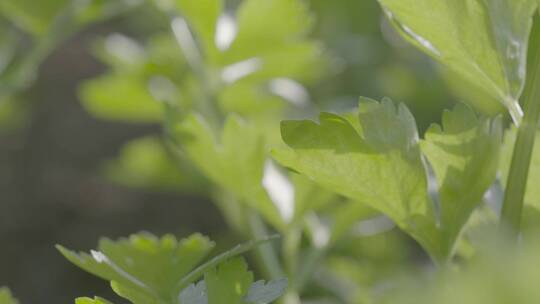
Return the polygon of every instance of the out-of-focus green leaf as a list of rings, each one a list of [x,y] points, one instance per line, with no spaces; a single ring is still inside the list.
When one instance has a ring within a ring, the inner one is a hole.
[[[25,125],[28,119],[29,113],[28,105],[22,100],[12,98],[0,99],[0,132],[9,132],[10,130],[17,129]]]
[[[235,16],[223,11],[223,4],[221,0],[194,1],[176,0],[170,2],[158,1],[159,6],[165,8],[170,14],[171,5],[185,18],[200,47],[201,74],[187,70],[185,48],[185,41],[174,41],[171,36],[158,35],[143,47],[134,41],[118,34],[107,37],[97,55],[114,68],[114,73],[88,82],[82,87],[81,96],[91,113],[109,119],[129,121],[157,121],[156,106],[149,97],[174,104],[182,114],[194,110],[206,116],[215,115],[208,113],[208,103],[216,103],[215,107],[226,113],[232,112],[250,120],[265,121],[274,120],[287,107],[284,98],[297,105],[305,105],[310,97],[300,83],[312,82],[322,75],[325,59],[320,44],[306,37],[313,21],[302,0],[271,0],[267,1],[253,0],[242,1]],[[221,23],[226,18],[231,29],[230,46],[225,47],[216,42],[228,26]],[[117,98],[100,92],[116,92],[140,106],[121,105]],[[142,109],[146,115],[135,113],[135,109]],[[119,83],[115,78],[130,79]]]
[[[319,186],[319,185],[310,180],[304,176],[299,174],[291,173],[289,177],[294,188],[294,218],[298,221],[302,221],[307,213],[320,210],[332,203],[336,203],[337,198],[335,193]]]
[[[289,43],[300,40],[307,34],[313,24],[313,20],[310,15],[306,5],[303,1],[277,0],[247,0],[242,3],[237,13],[238,34],[230,49],[225,53],[226,62],[230,63],[262,54],[268,53],[272,50],[278,50]],[[275,21],[280,19],[280,23]]]
[[[461,269],[446,268],[436,275],[408,277],[409,278],[398,283],[396,290],[381,295],[385,300],[377,302],[383,304],[391,304],[395,303],[408,304],[452,304],[456,303],[465,304],[495,304],[518,303],[535,303],[540,296],[540,291],[536,283],[540,278],[540,268],[534,266],[540,262],[538,252],[539,248],[538,237],[533,241],[527,242],[520,246],[516,246],[512,243],[500,242],[488,246],[484,244],[479,253],[479,257]]]
[[[263,173],[266,155],[265,139],[256,126],[247,123],[235,116],[230,116],[226,121],[219,138],[215,138],[213,132],[201,116],[189,116],[177,128],[179,140],[182,148],[188,156],[210,180],[237,196],[241,202],[257,210],[271,223],[277,227],[282,227],[283,221],[277,209],[262,186]]]
[[[76,8],[76,16],[78,22],[84,25],[94,22],[109,18],[143,3],[143,0],[117,0],[113,1],[105,0],[92,0],[90,1],[82,1],[76,4],[80,4]]]
[[[15,57],[18,44],[18,39],[16,31],[11,27],[9,25],[7,21],[0,19],[0,76],[4,72],[11,62],[14,56]]]
[[[1,287],[0,290],[0,304],[19,304],[19,303],[12,295],[10,291],[10,290],[5,287]]]
[[[45,34],[54,20],[68,5],[72,1],[68,0],[49,0],[45,1],[23,0],[12,1],[9,0],[0,2],[0,13],[22,28],[34,34],[39,35]]]
[[[213,247],[213,243],[206,238],[196,234],[178,241],[173,236],[167,235],[160,239],[149,234],[136,234],[127,239],[120,239],[117,243],[105,238],[101,240],[97,251],[92,251],[91,254],[83,253],[77,254],[60,246],[57,247],[67,259],[88,272],[107,280],[113,281],[113,288],[121,295],[133,301],[137,304],[152,303],[159,303],[166,298],[167,302],[176,292],[177,285],[183,277],[195,267],[209,252]]]
[[[415,272],[414,268],[409,266],[410,259],[414,257],[414,250],[400,232],[394,230],[369,236],[354,237],[350,235],[334,245],[335,249],[322,262],[329,274],[317,281],[326,284],[333,291],[337,289],[332,287],[331,279],[337,280],[343,288],[338,291],[345,303],[378,303],[377,294],[381,292],[377,287],[386,284],[393,285],[396,278],[407,270],[410,276]],[[393,293],[392,289],[382,291],[382,293]]]
[[[325,64],[320,45],[306,37],[310,30],[313,23],[313,19],[304,1],[298,0],[291,1],[287,0],[246,0],[240,6],[237,13],[237,21],[238,33],[230,48],[224,51],[218,60],[220,64],[225,66],[250,59],[258,60],[258,65],[248,77],[262,81],[279,77],[285,77],[302,81],[310,81],[319,77]]]
[[[402,228],[418,240],[435,259],[440,258],[441,254],[437,249],[438,238],[435,225],[433,207],[427,193],[427,181],[418,143],[418,136],[414,119],[404,105],[395,106],[389,99],[380,103],[370,100],[362,100],[357,120],[353,121],[337,115],[326,113],[320,115],[320,124],[310,121],[286,121],[282,123],[282,136],[289,149],[274,150],[274,156],[280,163],[301,173],[327,188],[366,204],[386,214]]]
[[[171,37],[162,34],[153,36],[146,47],[140,44],[135,40],[120,34],[111,34],[97,43],[96,54],[101,60],[111,66],[112,70],[107,74],[84,82],[79,89],[79,95],[87,110],[98,118],[136,123],[159,122],[164,119],[163,108],[163,103],[169,103],[186,110],[192,107],[189,85],[190,77],[185,77],[186,64],[176,43]]]
[[[158,122],[162,120],[163,116],[163,105],[156,101],[150,93],[148,89],[148,84],[142,80],[128,75],[113,74],[109,74],[86,82],[82,86],[80,92],[80,97],[86,109],[95,116],[105,119],[129,122]]]
[[[197,1],[185,0],[174,0],[176,5],[180,12],[188,21],[195,31],[197,36],[202,40],[206,52],[211,54],[216,52],[215,40],[218,16],[219,17],[222,11],[223,5],[223,0],[201,0]]]
[[[224,84],[216,90],[217,101],[225,110],[249,117],[254,113],[258,114],[257,119],[264,115],[273,115],[275,110],[283,110],[283,96],[270,88],[272,80],[279,79],[295,80],[302,82],[311,82],[320,77],[326,63],[321,46],[316,42],[307,38],[312,23],[312,19],[304,2],[300,0],[270,0],[266,1],[254,0],[242,0],[234,17],[227,12],[222,12],[222,0],[189,1],[177,0],[176,2],[182,15],[189,21],[190,27],[201,43],[205,67],[212,79]],[[221,35],[227,36],[229,40],[223,45],[220,44]],[[281,88],[281,90],[290,92],[290,88]],[[305,95],[297,98],[305,100]],[[274,20],[281,20],[277,24]]]
[[[144,68],[144,66],[148,60],[147,58],[148,54],[144,46],[133,39],[127,36],[117,33],[113,33],[95,42],[94,53],[100,60],[109,65],[114,72],[125,73],[135,75],[139,75]]]
[[[352,200],[349,200],[337,206],[329,213],[329,217],[332,223],[331,228],[332,235],[331,236],[331,242],[334,243],[343,237],[350,236],[349,232],[353,229],[354,225],[362,221],[373,219],[381,216],[380,212],[375,210],[363,203]]]
[[[204,194],[208,189],[207,181],[184,159],[180,159],[181,156],[175,157],[172,152],[167,150],[165,142],[156,137],[145,137],[130,141],[123,147],[118,158],[107,163],[105,170],[106,175],[112,180],[118,183],[133,187],[138,187],[161,190],[190,192]]]
[[[518,101],[524,86],[529,35],[531,28],[531,20],[538,4],[533,0],[490,0],[486,1],[468,0],[441,1],[437,0],[379,0],[385,10],[387,15],[402,35],[425,52],[449,68],[469,82],[473,83],[505,105],[514,118],[520,118],[521,112]]]
[[[243,304],[243,298],[247,293],[253,281],[253,274],[248,270],[246,262],[241,258],[236,258],[222,264],[215,269],[209,271],[205,274],[204,279],[207,287],[208,299],[208,304]]]
[[[493,122],[487,119],[478,119],[473,111],[463,105],[457,105],[453,111],[446,111],[443,115],[442,126],[432,125],[425,135],[425,139],[421,143],[421,150],[426,156],[434,170],[439,186],[440,214],[440,227],[442,235],[441,251],[451,255],[457,237],[476,206],[480,203],[485,192],[495,180],[498,167],[499,156],[502,134],[502,126],[499,118]]]
[[[82,298],[78,298],[75,300],[75,304],[112,304],[111,302],[103,298],[97,297],[93,298],[84,297],[80,297]]]
[[[270,94],[266,88],[256,82],[249,80],[240,80],[231,85],[224,88],[220,94],[220,99],[221,107],[228,113],[236,113],[243,116],[255,118],[268,116],[275,117],[280,114],[284,107],[282,100],[278,97]]]

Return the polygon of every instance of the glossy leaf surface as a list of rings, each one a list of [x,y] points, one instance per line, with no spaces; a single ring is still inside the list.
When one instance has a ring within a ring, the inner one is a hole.
[[[524,87],[526,71],[528,43],[533,14],[538,6],[535,0],[455,0],[451,1],[429,0],[379,0],[391,21],[405,38],[469,82],[505,105],[515,120],[520,118],[522,114],[518,101]]]

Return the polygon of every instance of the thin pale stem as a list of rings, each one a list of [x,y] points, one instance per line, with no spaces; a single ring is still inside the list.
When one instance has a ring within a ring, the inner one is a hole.
[[[258,247],[257,251],[261,259],[266,272],[267,272],[271,279],[279,279],[285,277],[285,275],[281,265],[279,261],[279,258],[272,244],[268,243],[269,244],[264,244]],[[253,234],[253,238],[256,239],[267,236],[269,232],[266,226],[260,217],[255,211],[251,211],[248,219],[251,232]]]

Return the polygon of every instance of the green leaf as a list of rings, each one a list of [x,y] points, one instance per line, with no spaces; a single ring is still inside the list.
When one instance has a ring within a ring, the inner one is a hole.
[[[213,268],[227,260],[246,252],[256,247],[274,240],[280,237],[278,235],[271,235],[273,236],[268,236],[261,239],[251,241],[238,245],[231,249],[216,256],[209,261],[201,265],[191,272],[180,281],[178,285],[181,289],[187,287],[191,283],[195,281],[207,271]]]
[[[289,174],[289,178],[294,188],[294,219],[298,222],[304,221],[306,213],[318,211],[331,204],[337,202],[337,195],[333,192],[321,187],[304,176],[296,173]]]
[[[514,119],[520,118],[522,114],[518,101],[524,86],[529,35],[531,28],[532,18],[537,6],[536,0],[455,0],[451,1],[429,0],[379,0],[389,18],[403,36],[425,52],[465,79],[493,97],[507,107]]]
[[[314,20],[310,14],[305,2],[300,0],[245,0],[240,6],[237,12],[237,20],[238,33],[230,48],[226,49],[216,60],[220,65],[225,66],[244,61],[255,59],[260,65],[247,77],[261,81],[266,81],[272,78],[284,77],[304,81],[311,81],[321,76],[325,61],[321,47],[318,43],[306,37],[311,29]]]
[[[324,187],[363,203],[387,215],[422,244],[435,258],[439,257],[433,207],[427,193],[427,182],[419,148],[416,127],[413,117],[404,105],[395,106],[390,100],[384,100],[381,104],[371,100],[362,100],[357,120],[350,120],[334,114],[324,113],[320,115],[320,125],[310,121],[286,121],[282,123],[282,138],[291,149],[274,150],[274,157],[285,166],[293,169],[312,179]]]
[[[138,187],[156,190],[181,191],[184,193],[191,193],[204,194],[208,189],[208,183],[187,161],[180,156],[174,157],[172,151],[166,148],[166,143],[158,137],[143,137],[128,142],[122,149],[118,158],[108,162],[105,168],[105,173],[109,179],[117,183],[133,187]]]
[[[17,49],[20,43],[19,38],[17,32],[6,20],[0,19],[0,76],[7,71],[10,65],[17,54]]]
[[[251,304],[267,304],[274,301],[284,294],[288,284],[288,280],[284,277],[283,279],[273,280],[266,282],[263,280],[252,283],[243,299],[242,303]],[[207,284],[204,279],[195,284],[192,284],[184,289],[180,294],[180,304],[209,304],[208,299]]]
[[[253,119],[257,119],[259,120],[265,117],[270,117],[275,122],[274,118],[281,114],[284,108],[284,102],[278,97],[273,95],[269,95],[267,90],[264,85],[260,84],[256,81],[243,79],[232,84],[226,87],[220,92],[219,99],[220,105],[224,112],[229,113],[234,113]]]
[[[49,0],[45,1],[23,0],[18,0],[16,1],[0,1],[0,13],[22,28],[34,34],[39,35],[45,34],[56,17],[67,7],[71,0]]]
[[[103,298],[97,297],[94,298],[94,299],[86,297],[80,297],[82,298],[78,298],[75,300],[75,304],[112,304],[111,302]]]
[[[80,24],[85,25],[89,24],[93,22],[101,21],[108,18],[119,15],[119,14],[137,6],[144,2],[143,1],[137,0],[118,0],[114,1],[104,0],[93,0],[88,2],[82,2],[76,3],[77,7],[76,15],[77,19]]]
[[[122,285],[122,284],[115,281],[111,281],[111,287],[114,292],[120,296],[128,300],[134,304],[162,304],[166,299],[160,300],[158,297],[151,295],[141,290],[126,285]],[[174,293],[171,293],[170,299],[174,297]]]
[[[241,258],[236,258],[222,264],[216,268],[205,273],[204,279],[207,287],[208,299],[208,304],[243,304],[243,298],[247,293],[253,281],[253,274],[248,270],[246,262]]]
[[[332,223],[331,230],[332,233],[330,243],[334,243],[342,238],[345,240],[352,227],[359,222],[372,219],[373,219],[382,215],[363,203],[351,200],[349,200],[336,206],[329,215]]]
[[[259,211],[270,223],[279,228],[284,224],[276,207],[271,200],[262,185],[263,173],[266,156],[265,140],[260,131],[256,126],[248,124],[235,116],[230,116],[226,121],[219,139],[214,138],[213,132],[201,117],[192,115],[186,118],[177,128],[178,136],[182,148],[188,156],[210,180],[232,193],[243,203]]]
[[[57,247],[67,259],[88,272],[107,280],[113,281],[113,287],[119,294],[131,299],[140,299],[137,304],[158,302],[164,299],[170,299],[171,295],[175,296],[177,284],[186,275],[206,256],[213,247],[213,243],[203,236],[196,234],[178,241],[172,235],[166,235],[160,239],[150,234],[141,233],[132,236],[128,239],[121,239],[116,242],[106,239],[102,239],[98,247],[98,251],[94,251],[90,254],[84,253],[77,254],[60,246]]]
[[[223,0],[200,0],[196,1],[186,0],[174,0],[176,5],[180,12],[188,21],[193,29],[195,29],[196,34],[201,40],[206,51],[211,53],[216,52],[215,40],[217,20],[221,13],[223,8]]]
[[[102,239],[98,247],[99,251],[91,251],[91,254],[74,252],[57,245],[58,250],[70,261],[81,268],[97,276],[110,281],[112,289],[119,295],[129,300],[135,304],[152,304],[177,303],[178,297],[191,297],[190,291],[193,287],[186,288],[206,273],[225,262],[256,247],[273,240],[279,236],[270,236],[238,245],[195,268],[215,245],[207,239],[197,234],[178,241],[172,235],[167,235],[161,238],[145,233],[140,233],[131,236],[127,239],[121,239],[116,242],[106,239]]]
[[[289,43],[302,38],[309,32],[313,23],[313,19],[310,15],[306,5],[303,1],[295,0],[245,0],[238,10],[237,14],[238,34],[230,49],[225,55],[230,63],[274,50],[278,49]],[[275,21],[280,19],[280,23]]]
[[[3,99],[0,95],[0,133],[7,133],[25,126],[28,122],[28,117],[30,113],[30,108],[27,104],[23,103],[24,101],[18,98],[10,97]]]
[[[162,120],[163,116],[163,106],[153,98],[149,91],[145,81],[137,77],[130,77],[130,75],[112,74],[109,74],[93,79],[84,83],[80,89],[79,94],[85,108],[92,114],[103,119],[130,122],[157,122]]]
[[[10,290],[5,287],[1,287],[0,290],[0,304],[19,304],[19,303],[12,295],[10,291]]]
[[[475,208],[482,200],[484,194],[495,180],[498,166],[502,134],[502,126],[500,118],[493,121],[486,119],[479,119],[472,110],[463,105],[457,105],[453,111],[447,111],[443,114],[442,127],[438,125],[432,125],[426,133],[425,138],[421,143],[421,148],[431,165],[435,173],[439,187],[440,213],[440,227],[442,235],[442,247],[441,251],[450,255],[453,251],[454,245],[460,232]]]

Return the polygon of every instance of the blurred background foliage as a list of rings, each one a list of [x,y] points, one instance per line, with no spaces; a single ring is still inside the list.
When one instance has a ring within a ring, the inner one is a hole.
[[[253,152],[255,166],[248,163],[228,163],[240,150],[255,147],[260,134],[264,134],[261,150],[279,144],[279,121],[287,118],[312,117],[320,111],[344,112],[357,106],[359,95],[379,99],[385,96],[407,104],[416,118],[421,133],[457,101],[470,98],[472,90],[463,90],[460,81],[401,39],[384,17],[376,0],[350,1],[305,0],[308,9],[294,1],[272,1],[276,6],[263,6],[261,1],[224,1],[228,19],[210,4],[202,14],[187,1],[86,0],[0,1],[0,244],[0,285],[8,285],[23,303],[67,303],[79,295],[99,294],[114,299],[105,283],[68,265],[51,245],[59,242],[73,248],[91,248],[100,236],[115,237],[142,230],[160,234],[168,232],[183,236],[195,231],[210,235],[225,247],[246,238],[244,206],[238,201],[270,201],[257,179],[269,165],[257,151]],[[294,231],[296,221],[317,227],[321,219],[332,222],[331,248],[326,251],[307,250],[303,257],[314,263],[320,262],[307,285],[305,298],[320,299],[321,303],[369,303],[407,272],[420,271],[430,263],[417,245],[369,208],[360,207],[323,190],[291,173],[290,177],[297,190],[295,217],[287,225],[270,211],[260,213],[279,231]],[[223,31],[230,30],[230,16],[238,18],[236,38],[214,42],[216,19]],[[180,9],[205,52],[194,53],[182,22],[173,15]],[[220,138],[220,126],[226,120],[222,142],[189,142],[190,136]],[[239,175],[249,177],[241,187],[230,183]],[[223,160],[215,166],[205,164],[206,159]],[[310,210],[317,210],[322,217],[313,217]],[[203,119],[190,115],[193,111],[202,114]],[[249,207],[269,210],[264,204]],[[493,114],[501,109],[481,109]],[[263,58],[264,64],[250,59]],[[182,144],[185,153],[177,152]],[[238,127],[245,122],[250,128]]]

